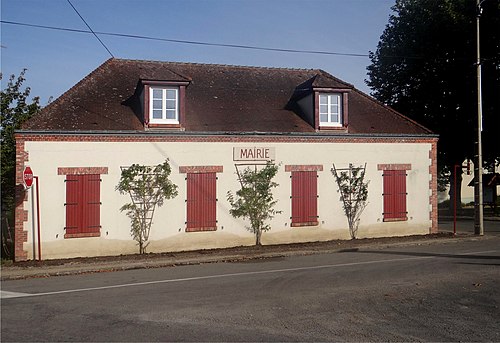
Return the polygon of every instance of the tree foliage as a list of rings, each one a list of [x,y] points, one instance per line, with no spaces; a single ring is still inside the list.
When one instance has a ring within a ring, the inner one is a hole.
[[[272,181],[278,171],[278,166],[269,161],[266,166],[260,170],[248,168],[246,168],[239,174],[241,187],[234,196],[231,191],[227,191],[227,197],[231,206],[230,213],[233,217],[240,218],[247,218],[250,222],[248,229],[256,236],[256,245],[261,245],[261,240],[262,232],[270,230],[271,228],[267,221],[271,219],[278,213],[274,208],[277,202],[274,198],[271,190],[279,185],[276,182]]]
[[[20,129],[22,124],[28,120],[40,110],[39,97],[29,98],[31,90],[30,87],[24,87],[26,69],[23,69],[17,78],[14,74],[10,76],[6,86],[1,92],[0,99],[1,118],[0,127],[1,161],[1,199],[2,221],[2,227],[3,229],[7,219],[11,223],[8,225],[13,225],[13,217],[15,202],[15,184],[16,162],[16,147],[14,134],[15,130]],[[0,74],[0,81],[2,78],[2,74]]]
[[[367,67],[369,78],[366,83],[372,88],[374,97],[436,132],[440,137],[438,149],[438,166],[442,182],[444,175],[450,175],[455,164],[461,164],[464,159],[473,158],[475,149],[477,120],[476,37],[476,21],[477,9],[475,0],[397,0],[392,9],[394,13],[390,16],[388,24],[379,41],[376,52],[370,53],[371,65]],[[481,25],[481,50],[483,105],[483,152],[485,161],[488,166],[500,156],[500,145],[496,136],[500,122],[500,35],[500,0],[485,0],[482,4],[483,10],[480,21]]]
[[[354,167],[350,163],[348,169],[336,169],[335,163],[331,171],[336,180],[343,205],[344,212],[348,220],[349,230],[352,239],[356,238],[359,225],[360,216],[367,205],[368,189],[368,182],[364,180],[366,166]]]
[[[172,183],[169,177],[171,173],[171,168],[167,159],[165,162],[156,166],[146,166],[135,164],[127,168],[122,169],[121,177],[119,183],[116,188],[121,194],[129,193],[132,202],[128,203],[121,207],[120,211],[127,211],[127,214],[131,220],[131,234],[133,238],[138,244],[140,254],[144,254],[149,243],[149,238],[152,221],[155,209],[163,205],[165,199],[169,199],[174,198],[178,194],[176,185]]]

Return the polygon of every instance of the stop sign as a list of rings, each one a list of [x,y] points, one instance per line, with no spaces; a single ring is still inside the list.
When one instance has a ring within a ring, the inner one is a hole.
[[[29,189],[32,185],[33,181],[33,172],[29,166],[27,166],[24,170],[23,175],[23,179],[25,184]]]

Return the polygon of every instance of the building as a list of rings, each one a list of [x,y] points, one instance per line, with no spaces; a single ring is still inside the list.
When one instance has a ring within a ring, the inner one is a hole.
[[[461,182],[460,179],[460,166],[456,166],[457,178],[457,182],[459,182],[461,198],[461,204],[473,206],[474,204],[474,173],[475,169],[474,162],[469,160],[465,160],[461,165],[462,167]],[[492,164],[489,169],[483,168],[483,203],[486,205],[494,205],[494,200],[499,192],[498,188],[500,188],[498,178],[493,178],[494,175],[500,173],[500,165]],[[445,201],[450,199],[450,185],[448,185],[444,191],[438,192],[438,203]],[[489,183],[493,181],[494,185]]]
[[[271,221],[272,230],[262,235],[263,244],[302,242],[349,238],[348,227],[331,170],[333,162],[339,168],[367,163],[366,178],[369,182],[368,205],[360,220],[358,237],[369,237],[437,233],[436,134],[322,70],[270,68],[110,59],[45,108],[17,132],[17,185],[23,184],[23,170],[28,165],[39,179],[39,240],[32,190],[26,191],[16,207],[15,248],[16,260],[32,259],[40,244],[43,259],[137,253],[137,247],[130,235],[130,220],[120,209],[130,198],[115,191],[122,169],[133,164],[156,165],[168,158],[173,171],[170,178],[178,187],[179,195],[155,211],[148,251],[155,252],[225,247],[254,244],[254,236],[244,228],[248,224],[230,215],[226,192],[238,190],[237,165],[262,163],[271,158],[281,166],[275,181],[280,184],[275,193],[281,213]],[[203,200],[194,180],[206,182],[209,195]],[[201,200],[206,201],[204,208],[187,209]]]

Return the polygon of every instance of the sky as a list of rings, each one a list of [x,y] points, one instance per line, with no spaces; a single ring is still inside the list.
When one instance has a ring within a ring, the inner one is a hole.
[[[97,34],[106,49],[93,34],[31,27],[1,23],[1,54],[2,90],[10,74],[18,75],[23,68],[27,68],[25,86],[31,87],[31,96],[40,96],[42,105],[46,104],[50,97],[57,98],[105,61],[111,57],[132,59],[292,68],[317,68],[322,69],[368,93],[366,68],[370,63],[367,53],[375,50],[391,13],[395,0],[70,0],[71,4],[66,0],[1,0],[0,17],[2,21],[89,31],[85,21],[94,32],[116,33],[194,42],[252,46],[279,49],[318,51],[365,56],[279,52],[149,40]]]

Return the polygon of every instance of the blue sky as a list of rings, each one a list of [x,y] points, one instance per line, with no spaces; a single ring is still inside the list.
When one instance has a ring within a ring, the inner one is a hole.
[[[300,50],[324,51],[353,54],[365,54],[375,50],[380,37],[387,23],[394,0],[156,0],[70,0],[94,31],[118,33],[182,40]],[[1,23],[1,52],[2,90],[10,74],[18,74],[24,68],[28,68],[26,84],[32,88],[32,94],[41,96],[42,104],[46,103],[49,96],[58,97],[111,56],[92,34],[49,30]],[[368,57],[358,57],[264,51],[163,42],[99,35],[100,38],[116,58],[296,68],[321,68],[368,93],[369,89],[365,84],[367,66],[370,62]],[[87,30],[85,24],[66,0],[1,0],[1,20],[74,29]]]

